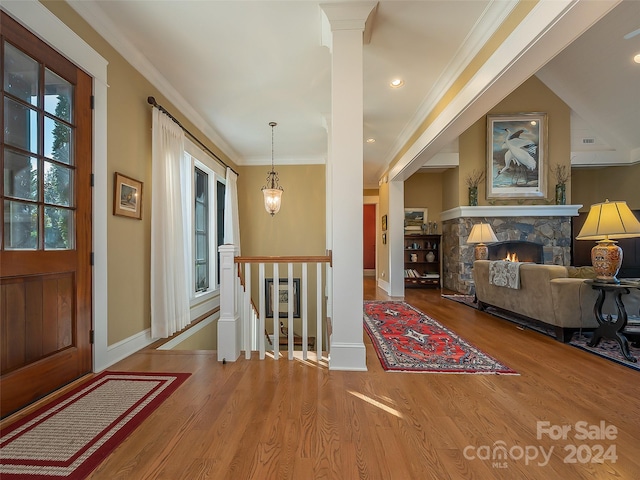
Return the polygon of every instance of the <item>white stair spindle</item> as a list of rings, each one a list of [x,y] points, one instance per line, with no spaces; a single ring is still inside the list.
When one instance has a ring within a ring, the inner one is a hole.
[[[260,360],[264,360],[265,356],[265,289],[262,287],[265,283],[265,267],[264,263],[259,263],[259,280],[258,284],[259,298],[259,310],[258,314],[259,322],[259,356]]]
[[[279,263],[273,263],[273,290],[271,296],[271,301],[273,316],[273,347],[274,361],[279,359],[279,285]]]
[[[301,316],[302,320],[302,351],[303,359],[306,360],[307,358],[308,344],[308,324],[307,297],[308,275],[308,270],[306,262],[302,264],[301,284],[302,308]]]

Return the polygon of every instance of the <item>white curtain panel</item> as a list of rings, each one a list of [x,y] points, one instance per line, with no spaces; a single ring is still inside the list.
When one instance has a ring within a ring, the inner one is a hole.
[[[224,244],[232,244],[238,247],[238,255],[240,255],[240,240],[239,217],[238,203],[237,186],[237,174],[227,167],[226,176],[225,203],[224,228]]]
[[[187,245],[185,222],[187,218],[187,199],[183,197],[181,186],[187,173],[184,157],[184,132],[176,123],[156,108],[153,108],[152,135],[152,206],[151,229],[151,332],[152,338],[165,338],[182,329],[190,322]]]

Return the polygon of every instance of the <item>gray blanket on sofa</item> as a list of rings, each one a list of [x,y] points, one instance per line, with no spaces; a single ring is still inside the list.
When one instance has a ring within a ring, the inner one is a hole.
[[[513,262],[500,260],[502,261],[491,261],[489,265],[489,283],[496,286],[500,286],[515,289],[520,289],[520,264],[523,262]]]

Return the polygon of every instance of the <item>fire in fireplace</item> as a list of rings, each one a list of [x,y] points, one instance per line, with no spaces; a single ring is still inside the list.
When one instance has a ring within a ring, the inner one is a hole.
[[[489,260],[502,260],[537,263],[540,264],[544,263],[544,258],[543,245],[537,243],[525,241],[504,241],[487,245],[489,252]]]
[[[505,261],[514,262],[518,262],[520,261],[516,252],[513,253],[507,252],[507,254],[505,258],[504,259]]]

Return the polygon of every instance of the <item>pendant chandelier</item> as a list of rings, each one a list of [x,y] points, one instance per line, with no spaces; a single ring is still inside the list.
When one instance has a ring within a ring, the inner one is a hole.
[[[272,129],[271,148],[271,158],[272,162],[271,169],[267,176],[267,184],[261,188],[264,196],[264,205],[267,212],[271,214],[271,216],[275,215],[280,210],[282,193],[283,193],[283,188],[278,184],[279,180],[277,172],[274,169],[274,127],[278,124],[274,122],[270,122],[269,125]]]

